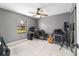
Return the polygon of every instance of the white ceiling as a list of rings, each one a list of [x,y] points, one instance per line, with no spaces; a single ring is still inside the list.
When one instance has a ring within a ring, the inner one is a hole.
[[[45,10],[46,14],[47,12],[49,16],[59,14],[65,13],[70,11],[73,4],[71,3],[0,3],[0,8],[6,9],[14,12],[20,13],[25,15],[30,16],[31,16],[32,18],[33,14],[27,12],[33,12],[38,8],[43,8],[41,9]]]

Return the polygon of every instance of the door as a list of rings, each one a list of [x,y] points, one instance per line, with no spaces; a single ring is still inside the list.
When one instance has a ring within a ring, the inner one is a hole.
[[[74,54],[75,55],[77,55],[77,50],[76,46],[77,42],[77,31],[76,18],[76,4],[72,11],[70,17],[70,44],[72,51]]]

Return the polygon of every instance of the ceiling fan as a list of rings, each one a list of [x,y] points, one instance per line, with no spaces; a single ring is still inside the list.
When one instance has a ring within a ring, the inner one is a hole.
[[[48,14],[44,12],[45,11],[40,8],[37,8],[35,12],[28,12],[34,14],[33,16],[40,16],[40,17],[44,16],[48,16]]]

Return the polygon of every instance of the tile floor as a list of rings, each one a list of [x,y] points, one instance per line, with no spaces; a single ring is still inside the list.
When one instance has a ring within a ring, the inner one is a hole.
[[[79,56],[79,48],[77,48],[77,56]]]
[[[11,50],[11,56],[73,56],[73,53],[70,51],[71,50],[64,47],[60,50],[58,49],[61,47],[57,44],[51,44],[46,41],[42,40],[30,40],[24,39],[22,40],[8,44],[8,45]]]

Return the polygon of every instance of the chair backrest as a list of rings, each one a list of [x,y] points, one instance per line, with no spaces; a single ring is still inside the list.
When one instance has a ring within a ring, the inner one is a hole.
[[[35,31],[35,27],[31,27],[30,26],[29,31],[33,31],[31,32]]]
[[[5,42],[3,38],[4,37],[0,37],[0,41],[2,45],[6,46]]]
[[[64,32],[60,29],[55,29],[54,32],[54,34],[57,34],[64,35]]]
[[[61,43],[62,39],[62,36],[56,35],[55,36],[55,42],[57,43]]]

